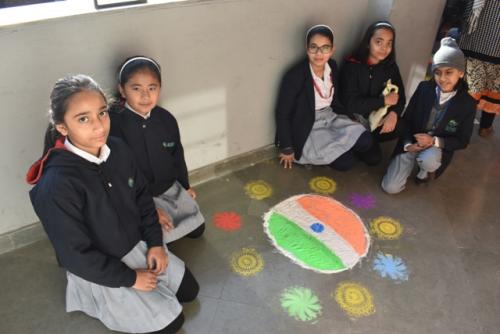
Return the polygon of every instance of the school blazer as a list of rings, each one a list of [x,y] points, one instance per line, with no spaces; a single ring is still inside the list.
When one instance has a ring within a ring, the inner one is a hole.
[[[300,159],[304,145],[312,129],[315,119],[315,101],[313,79],[310,68],[308,59],[304,59],[290,68],[285,74],[282,79],[280,87],[275,111],[276,131],[275,145],[284,153],[295,153],[295,159]],[[334,112],[338,114],[348,114],[346,109],[339,101],[337,92],[338,86],[338,69],[335,61],[332,59],[327,62],[331,68],[332,77],[334,89],[334,96],[331,106]]]
[[[149,248],[163,245],[162,232],[153,200],[147,188],[147,182],[137,168],[131,152],[123,142],[117,138],[109,137],[107,144],[111,151],[107,160],[99,165],[88,161],[65,149],[63,144],[49,151],[46,156],[33,165],[28,174],[28,182],[37,184],[30,192],[31,202],[54,248],[59,265],[68,271],[90,282],[109,287],[131,287],[135,282],[137,273],[120,260],[142,240],[146,242]]]
[[[133,153],[139,168],[148,181],[150,193],[154,196],[158,196],[162,194],[172,186],[176,180],[186,189],[190,189],[187,166],[185,160],[183,147],[181,142],[178,124],[174,116],[169,111],[157,106],[151,111],[149,119],[144,119],[130,110],[124,107],[114,107],[110,114],[111,120],[111,126],[110,135],[118,137],[125,141]]]
[[[340,88],[339,97],[344,106],[348,109],[350,113],[356,113],[362,115],[367,119],[372,111],[377,110],[385,105],[382,93],[385,87],[386,82],[390,79],[399,89],[398,93],[399,97],[397,104],[389,108],[389,111],[395,111],[400,117],[406,103],[405,91],[401,76],[397,64],[394,62],[387,63],[383,62],[375,65],[370,65],[363,63],[351,57],[346,60],[341,70]]]
[[[467,93],[467,86],[465,82],[461,81],[456,95],[450,100],[448,109],[442,119],[437,126],[434,135],[444,139],[444,146],[442,149],[442,159],[441,166],[436,172],[436,176],[441,175],[447,167],[451,161],[455,150],[458,150],[466,148],[471,138],[476,107],[476,101]],[[413,135],[417,133],[424,133],[429,119],[431,110],[436,100],[436,84],[433,79],[432,81],[424,81],[420,83],[412,97],[404,113],[403,119],[406,124],[406,130],[403,136],[401,136],[395,148],[394,155],[404,153],[404,145],[408,143],[415,143],[416,141]]]

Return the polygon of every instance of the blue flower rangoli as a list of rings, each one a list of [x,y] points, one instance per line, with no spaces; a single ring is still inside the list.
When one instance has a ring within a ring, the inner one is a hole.
[[[384,278],[386,277],[396,281],[407,281],[409,276],[407,267],[403,260],[390,254],[385,254],[381,252],[378,252],[373,262],[373,268],[380,276]]]

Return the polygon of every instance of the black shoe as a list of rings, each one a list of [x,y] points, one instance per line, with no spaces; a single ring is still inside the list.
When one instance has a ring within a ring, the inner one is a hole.
[[[433,172],[428,172],[428,173],[427,177],[423,179],[419,178],[416,176],[414,180],[417,185],[425,184],[429,182],[429,181],[434,179],[435,177],[435,173]]]
[[[428,177],[427,177],[423,179],[420,178],[416,176],[414,179],[415,183],[415,184],[420,185],[428,183],[429,179]]]

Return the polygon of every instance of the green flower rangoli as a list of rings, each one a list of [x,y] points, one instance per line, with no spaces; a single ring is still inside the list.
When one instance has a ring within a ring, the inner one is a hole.
[[[317,318],[321,313],[322,307],[319,301],[319,299],[310,289],[302,287],[292,287],[284,290],[281,296],[281,305],[287,312],[290,316],[300,321],[311,321]]]

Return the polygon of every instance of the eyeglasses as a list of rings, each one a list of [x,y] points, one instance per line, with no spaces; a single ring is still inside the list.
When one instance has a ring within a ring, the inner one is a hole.
[[[309,50],[307,51],[313,54],[317,54],[319,50],[323,54],[329,53],[332,51],[333,47],[332,45],[328,45],[318,46],[315,44],[311,44],[307,49]]]

